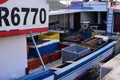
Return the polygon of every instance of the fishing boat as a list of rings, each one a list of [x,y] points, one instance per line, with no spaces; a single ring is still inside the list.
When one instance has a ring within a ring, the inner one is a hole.
[[[119,10],[114,11],[114,7],[109,8],[106,6],[110,3],[97,1],[90,2],[74,1],[69,5],[63,9],[55,11],[52,11],[48,12],[48,5],[47,7],[49,1],[44,0],[40,1],[43,3],[42,6],[38,5],[39,6],[34,6],[37,8],[32,8],[33,5],[39,2],[40,3],[41,2],[37,0],[34,2],[31,0],[31,6],[26,0],[25,2],[25,6],[21,3],[16,4],[16,6],[19,5],[23,5],[17,7],[18,11],[19,9],[23,12],[20,13],[24,13],[26,9],[25,7],[28,5],[31,7],[31,12],[29,16],[33,16],[34,10],[38,9],[40,6],[39,12],[40,12],[38,16],[36,17],[40,17],[40,23],[36,20],[36,22],[34,21],[29,21],[31,20],[29,17],[28,21],[32,25],[28,25],[27,22],[23,21],[24,22],[22,26],[24,26],[25,27],[20,27],[22,23],[23,22],[17,23],[15,24],[19,26],[19,30],[17,26],[14,30],[12,26],[13,24],[15,27],[14,21],[12,22],[8,20],[11,25],[10,29],[8,28],[0,28],[0,37],[2,37],[0,41],[1,45],[2,44],[1,48],[2,53],[7,53],[6,55],[2,54],[0,62],[1,61],[5,61],[3,62],[7,64],[1,64],[3,65],[0,69],[2,73],[0,73],[0,79],[9,80],[7,79],[28,80],[68,80],[66,79],[73,80],[85,80],[84,77],[89,71],[93,66],[98,65],[102,62],[106,62],[114,56],[114,49],[116,42],[116,41],[110,38],[110,37],[104,34],[109,34],[109,35],[118,33],[118,27],[116,26],[119,19],[115,20],[114,24],[114,19],[118,18],[119,14]],[[96,35],[91,33],[93,33],[97,32],[97,34],[98,34],[99,30],[104,35]],[[14,3],[9,1],[4,4],[4,2],[1,6],[5,5]],[[4,17],[3,19],[4,23],[2,25],[1,23],[2,27],[5,25],[9,25],[4,21]],[[49,27],[46,27],[48,23],[48,16],[49,18]],[[26,45],[27,43],[27,49],[29,46],[29,51],[26,51]],[[16,10],[14,12],[14,4],[12,10],[13,14]],[[8,45],[13,47],[7,47],[4,44]],[[114,17],[113,13],[111,16],[111,10],[115,15]],[[8,55],[8,54],[10,50],[11,55],[12,56]],[[21,18],[23,15],[19,13]],[[89,31],[89,27],[93,32]],[[15,46],[19,44],[18,48]],[[13,49],[16,47],[17,51]],[[9,44],[8,41],[12,41]],[[18,49],[20,49],[20,52],[18,52]],[[39,19],[37,18],[32,18],[34,19]],[[28,26],[32,26],[30,27],[28,29]],[[28,53],[29,54],[24,54],[24,53]],[[8,9],[8,11],[10,10],[12,9]],[[112,26],[116,24],[114,27]],[[3,49],[5,47],[7,49]],[[18,53],[17,57],[16,53]],[[11,60],[11,64],[9,64],[10,62]],[[12,13],[10,16],[13,15]],[[37,26],[40,25],[41,27]],[[109,17],[112,16],[112,18]],[[16,18],[19,19],[19,17]],[[7,8],[9,7],[8,5]],[[81,30],[80,32],[78,31]],[[26,36],[27,33],[27,38]],[[6,73],[5,71],[6,68]]]
[[[85,9],[76,10],[66,9],[55,11],[51,11],[50,14],[49,32],[44,34],[51,35],[49,34],[53,35],[57,34],[54,32],[56,32],[63,36],[59,38],[56,39],[61,42],[59,42],[58,47],[60,46],[60,48],[56,49],[58,51],[53,50],[53,51],[51,54],[48,50],[48,54],[43,56],[43,62],[45,62],[47,69],[51,69],[55,80],[65,80],[69,79],[74,80],[74,79],[78,80],[82,78],[93,66],[100,63],[100,62],[104,62],[108,60],[112,57],[113,57],[114,50],[114,46],[116,42],[117,41],[111,41],[108,36],[103,36],[97,35],[91,38],[90,37],[86,39],[86,38],[82,40],[84,41],[79,42],[80,37],[77,37],[75,31],[76,33],[78,29],[83,28],[84,24],[86,26],[90,25],[89,26],[98,30],[106,30],[107,32],[107,24],[105,25],[102,23],[101,25],[103,26],[104,25],[104,27],[100,28],[101,27],[99,23],[101,23],[100,21],[104,22],[105,20],[106,22],[107,18],[103,19],[107,13],[107,9],[103,7],[106,7],[106,3],[104,2],[99,2],[95,4],[98,4],[103,5],[100,11],[97,10],[99,9],[92,9],[92,7],[91,6],[83,7]],[[88,17],[93,14],[98,14],[99,18],[98,17],[98,22],[94,23],[95,19]],[[88,22],[84,17],[87,16],[90,21]],[[83,18],[79,19],[80,15]],[[38,35],[40,39],[40,36],[43,36],[43,35]],[[52,49],[52,47],[48,47],[47,45],[47,47]],[[74,32],[69,32],[72,30]],[[69,33],[73,33],[71,34],[69,36]],[[82,4],[80,1],[79,4]],[[77,27],[77,26],[81,26],[82,27]],[[90,14],[89,16],[86,14]],[[85,35],[83,36],[87,36],[89,35]],[[71,4],[75,4],[75,1],[74,3]],[[55,47],[54,45],[51,46]],[[47,51],[48,49],[44,50]],[[40,65],[42,64],[37,63]],[[26,77],[29,78],[30,76]],[[41,49],[39,48],[38,48],[39,50]],[[83,4],[86,5],[88,4]],[[78,48],[78,53],[77,51]],[[42,68],[41,66],[40,69]],[[80,7],[79,5],[78,7]],[[100,5],[99,7],[101,7]],[[82,19],[84,18],[84,20]],[[93,21],[91,21],[92,19]],[[74,34],[75,32],[75,36]],[[53,38],[55,38],[54,36]],[[33,54],[32,56],[34,56]],[[69,54],[69,58],[68,56]],[[37,61],[36,59],[35,61]],[[92,6],[92,3],[91,4]],[[84,22],[85,21],[87,22]],[[69,25],[71,26],[68,26]],[[76,54],[77,53],[79,54]],[[46,58],[47,57],[49,58]]]
[[[37,78],[39,79],[41,75],[44,76],[46,76],[48,74],[47,72],[49,72],[53,74],[55,80],[64,80],[68,79],[75,80],[73,79],[77,80],[81,79],[93,66],[100,63],[100,62],[104,62],[111,58],[114,54],[114,48],[116,41],[112,41],[103,37],[105,37],[106,36],[99,36],[95,37],[82,41],[80,44],[71,42],[63,42],[58,45],[62,46],[62,48],[61,49],[51,53],[43,56],[43,63],[44,61],[46,65],[45,65],[47,69],[49,69],[52,71],[46,70],[46,72],[47,74],[43,75],[44,71],[43,73],[40,72],[44,69],[43,68],[42,66],[37,69],[37,72],[42,74],[35,75],[39,77]],[[32,60],[34,61],[30,62],[29,63],[29,69],[32,69],[32,64],[33,62],[33,69],[36,64],[36,68],[39,63],[39,67],[41,65],[39,61],[38,63],[36,62],[40,59],[36,60]],[[28,75],[20,79],[30,79],[32,75]],[[36,70],[31,70],[30,73],[36,72]],[[101,37],[103,38],[99,38],[100,37]],[[102,39],[104,38],[104,40]],[[32,56],[34,56],[33,54]],[[44,78],[46,77],[42,77]],[[40,48],[39,49],[40,51]],[[31,66],[30,64],[31,63]]]

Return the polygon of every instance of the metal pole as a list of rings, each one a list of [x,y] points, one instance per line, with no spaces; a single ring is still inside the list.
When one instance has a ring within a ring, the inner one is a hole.
[[[65,13],[64,16],[64,30],[65,28],[65,21],[66,23],[65,18]]]
[[[32,35],[32,32],[30,32],[31,37],[34,45],[37,52],[42,65],[44,70],[46,70],[46,68],[42,58],[38,49],[34,38]]]

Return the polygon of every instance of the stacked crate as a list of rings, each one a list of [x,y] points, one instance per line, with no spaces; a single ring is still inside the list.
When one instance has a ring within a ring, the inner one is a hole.
[[[59,33],[51,32],[48,32],[38,35],[38,38],[39,40],[47,38],[50,39],[60,40],[60,34]]]

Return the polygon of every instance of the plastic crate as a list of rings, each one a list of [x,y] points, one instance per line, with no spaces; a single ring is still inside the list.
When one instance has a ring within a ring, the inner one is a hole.
[[[59,33],[52,32],[48,32],[43,34],[42,34],[38,36],[38,38],[39,40],[47,38],[50,39],[60,40],[60,36]]]
[[[36,37],[38,37],[38,40],[40,40],[44,39],[44,34],[40,34]]]
[[[90,48],[87,47],[74,45],[75,46],[70,46],[62,49],[62,62],[68,61],[74,59],[76,59],[82,57],[86,55],[90,52]]]
[[[58,40],[51,40],[47,42],[39,45],[37,45],[39,51],[41,55],[46,55],[58,50]],[[32,45],[33,46],[29,46],[29,51],[28,55],[31,56],[38,57],[37,51],[36,50],[34,46]]]

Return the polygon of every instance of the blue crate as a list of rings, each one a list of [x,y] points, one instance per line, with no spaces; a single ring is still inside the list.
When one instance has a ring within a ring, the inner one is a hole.
[[[70,46],[62,49],[62,62],[68,61],[74,59],[81,58],[86,55],[90,53],[90,48],[82,46],[74,45],[72,46]],[[69,56],[69,57],[68,58],[68,56]]]
[[[48,44],[41,46],[41,43],[40,46],[38,44],[38,49],[41,55],[47,55],[58,50],[58,42],[54,42],[50,44]],[[35,47],[29,47],[29,51],[28,56],[38,57],[37,51],[36,51]]]

